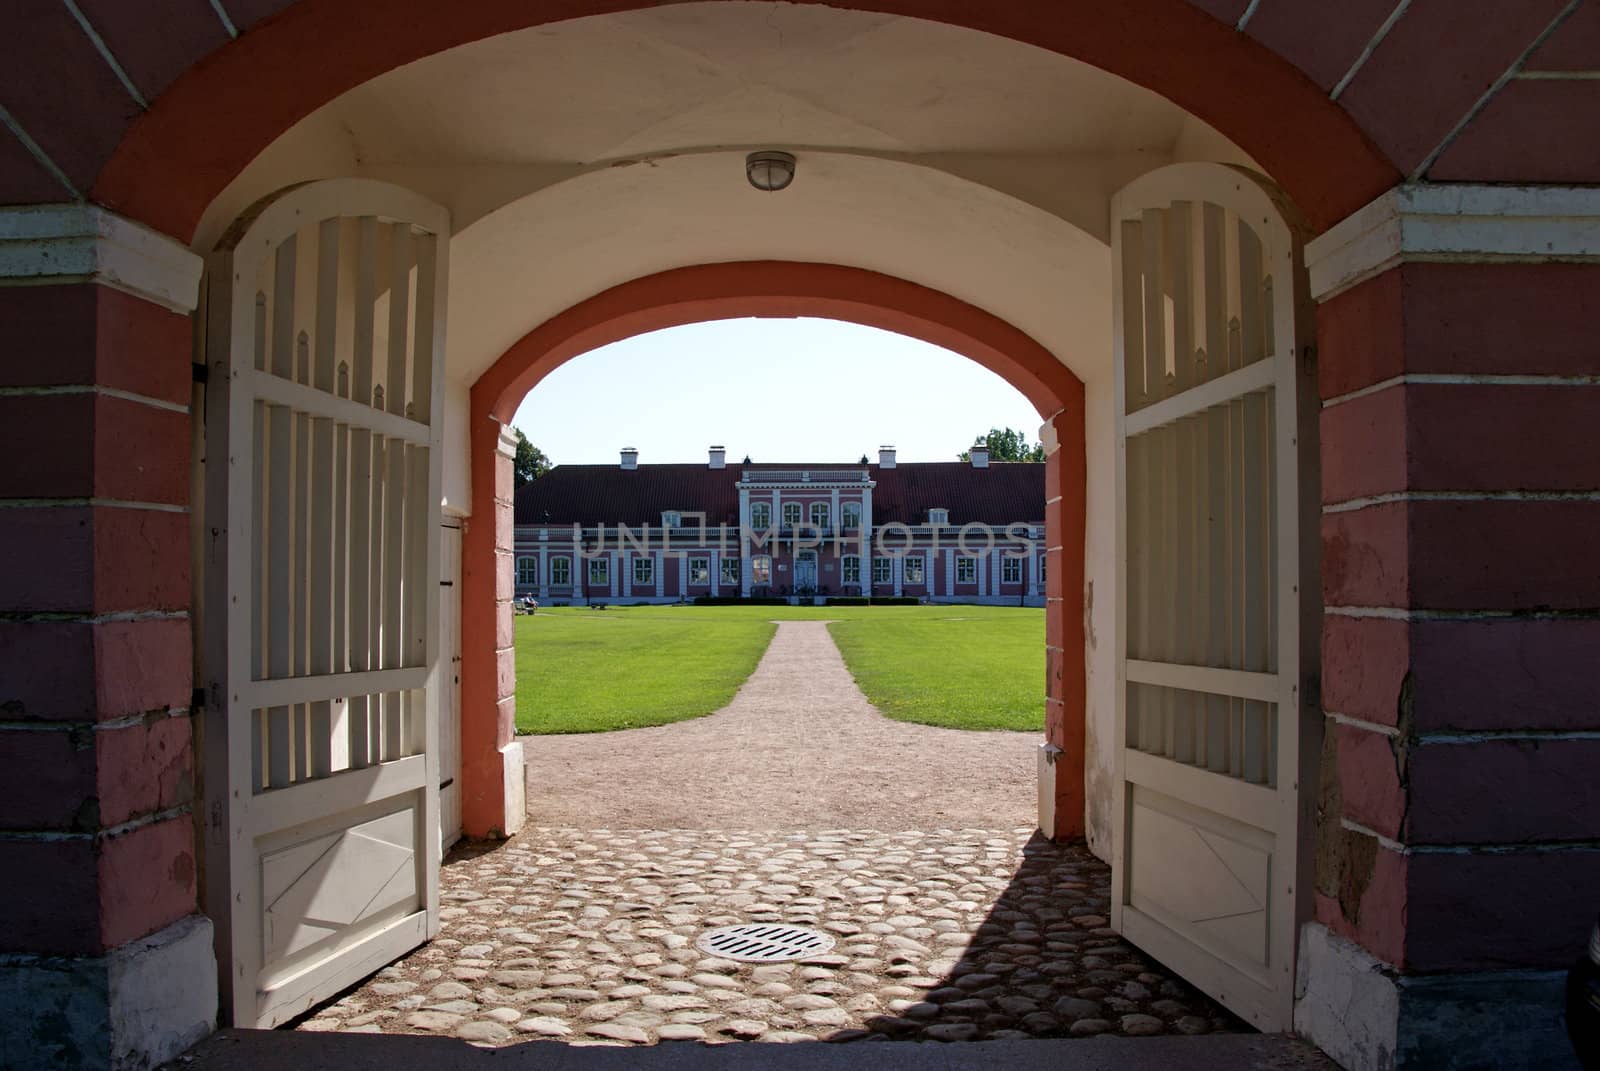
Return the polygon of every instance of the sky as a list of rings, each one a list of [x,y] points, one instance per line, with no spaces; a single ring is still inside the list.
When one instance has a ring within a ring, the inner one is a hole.
[[[725,445],[729,464],[749,456],[755,462],[855,462],[865,453],[875,462],[880,444],[895,444],[900,461],[950,461],[991,427],[1019,427],[1033,442],[1042,421],[1026,398],[1003,379],[967,358],[922,341],[873,328],[822,319],[738,319],[688,325],[636,336],[575,357],[538,384],[523,402],[512,422],[556,464],[615,464],[624,445],[640,450],[640,463],[705,462],[709,444]]]

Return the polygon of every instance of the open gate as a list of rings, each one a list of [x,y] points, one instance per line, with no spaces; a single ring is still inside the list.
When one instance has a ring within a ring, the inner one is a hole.
[[[401,188],[364,180],[334,180],[295,187],[259,204],[228,233],[208,263],[206,301],[206,427],[203,663],[206,687],[203,727],[204,901],[215,926],[224,1016],[238,1027],[282,1024],[438,932],[438,749],[442,364],[449,225],[445,210]]]
[[[1119,584],[1117,750],[1114,809],[1113,926],[1260,1030],[1286,1030],[1291,1026],[1296,935],[1311,903],[1309,831],[1320,725],[1315,692],[1319,613],[1315,479],[1316,397],[1310,371],[1311,324],[1299,240],[1272,194],[1250,174],[1221,164],[1181,164],[1152,172],[1123,189],[1113,201]]]

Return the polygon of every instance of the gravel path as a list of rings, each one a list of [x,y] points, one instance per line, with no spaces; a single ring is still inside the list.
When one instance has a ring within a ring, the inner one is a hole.
[[[665,726],[605,733],[524,737],[530,824],[541,826],[625,829],[816,829],[845,827],[870,829],[1001,828],[1030,825],[1036,818],[1035,750],[1042,737],[1034,733],[961,731],[895,721],[880,715],[857,687],[823,622],[782,622],[760,664],[727,707],[709,716]]]
[[[673,1041],[859,1042],[1208,1033],[1241,1029],[1238,1022],[1107,929],[1108,871],[1080,847],[1049,844],[1025,827],[1006,830],[948,829],[899,832],[837,830],[779,834],[693,830],[616,831],[532,828],[494,850],[458,850],[442,869],[442,933],[435,940],[299,1023],[300,1030],[437,1034],[493,1046],[540,1040],[628,1045]],[[750,965],[706,955],[694,940],[712,926],[778,921],[821,929],[837,940],[833,951],[797,962]]]

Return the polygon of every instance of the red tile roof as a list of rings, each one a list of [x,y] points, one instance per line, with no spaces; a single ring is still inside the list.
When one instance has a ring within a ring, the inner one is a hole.
[[[656,464],[625,471],[616,465],[562,465],[516,491],[514,520],[517,525],[623,524],[631,526],[659,525],[663,511],[706,512],[708,525],[738,523],[738,483],[744,473],[777,470],[868,470],[873,481],[873,523],[925,524],[929,508],[947,508],[952,526],[975,521],[1002,526],[1013,522],[1044,523],[1045,464],[993,462],[979,470],[965,461],[925,463],[901,463],[893,468],[856,464],[785,464],[731,465],[717,471],[703,464]]]

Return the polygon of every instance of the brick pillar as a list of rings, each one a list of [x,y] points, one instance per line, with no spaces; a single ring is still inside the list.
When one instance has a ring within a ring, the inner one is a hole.
[[[488,414],[474,391],[470,434],[472,515],[464,522],[462,616],[461,798],[464,834],[473,837],[504,837],[519,831],[525,819],[525,791],[521,745],[515,738],[514,561],[514,434]]]
[[[8,1066],[143,1066],[169,1058],[210,1031],[216,1018],[217,982],[209,922],[197,913],[194,750],[191,739],[192,652],[190,616],[191,324],[201,263],[186,248],[94,208],[79,206],[0,210],[0,245],[8,275],[0,278],[0,589],[0,873],[0,1008],[0,1052]]]
[[[1591,234],[1600,191],[1499,191],[1494,210],[1542,216],[1531,222],[1474,210],[1473,193],[1400,190],[1311,245],[1312,281],[1327,290],[1318,318],[1322,457],[1323,703],[1327,718],[1320,803],[1315,919],[1303,935],[1296,1025],[1347,1067],[1560,1067],[1573,1061],[1560,1022],[1562,974],[1584,946],[1600,891],[1600,680],[1593,663],[1600,646],[1600,346],[1593,326],[1600,311],[1600,249],[1570,251],[1590,263],[1539,263],[1553,241],[1582,238],[1546,201],[1588,204]],[[1388,221],[1388,244],[1351,251]],[[1427,262],[1445,249],[1456,263]]]
[[[1041,828],[1056,840],[1080,840],[1086,836],[1085,762],[1086,664],[1084,613],[1086,490],[1085,434],[1083,409],[1079,403],[1054,415],[1040,432],[1049,452],[1046,462],[1046,742],[1041,754]]]

